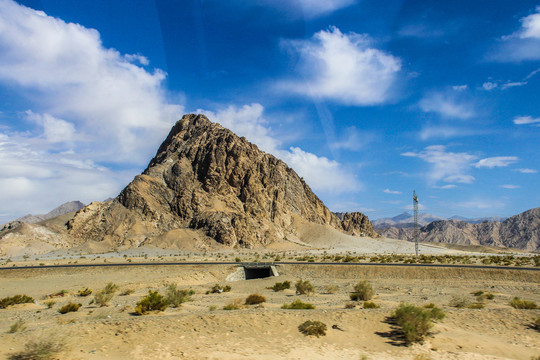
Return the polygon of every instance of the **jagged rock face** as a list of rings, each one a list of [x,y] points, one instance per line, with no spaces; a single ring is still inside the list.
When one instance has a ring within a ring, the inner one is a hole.
[[[295,222],[303,221],[327,225],[342,230],[342,223],[322,202],[299,176],[282,161],[259,150],[256,146],[203,116],[189,114],[176,123],[145,171],[130,183],[115,200],[108,204],[96,203],[82,209],[68,225],[71,236],[109,239],[117,244],[137,246],[155,236],[178,228],[188,228],[200,231],[224,245],[246,247],[262,246],[295,234]],[[367,235],[375,234],[368,218],[359,213],[352,213],[348,218],[346,231],[363,232]]]
[[[367,216],[359,212],[355,212],[351,213],[346,213],[342,215],[342,221],[341,223],[344,230],[349,233],[356,236],[366,236],[375,238],[379,236],[374,230],[372,223],[369,220]]]
[[[429,242],[439,242],[463,245],[479,245],[494,246],[516,248],[531,251],[540,251],[540,208],[535,208],[509,218],[502,222],[491,221],[487,221],[477,224],[473,224],[462,221],[452,220],[435,221],[419,229],[419,240]],[[411,241],[413,240],[413,229],[409,228],[398,229],[394,227],[390,227],[381,231],[382,235],[393,238]]]

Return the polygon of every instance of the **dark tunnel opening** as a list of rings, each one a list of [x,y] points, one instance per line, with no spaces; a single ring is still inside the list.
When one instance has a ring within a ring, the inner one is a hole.
[[[245,275],[245,279],[247,280],[254,279],[265,278],[273,276],[273,272],[270,266],[266,267],[262,267],[252,268],[245,267],[244,269]]]

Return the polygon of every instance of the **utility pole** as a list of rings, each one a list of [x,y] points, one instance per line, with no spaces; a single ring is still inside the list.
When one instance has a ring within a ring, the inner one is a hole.
[[[413,235],[415,243],[415,249],[417,258],[419,254],[418,235],[419,237],[418,226],[418,198],[416,194],[415,190],[413,190],[413,200],[414,220],[414,228]]]

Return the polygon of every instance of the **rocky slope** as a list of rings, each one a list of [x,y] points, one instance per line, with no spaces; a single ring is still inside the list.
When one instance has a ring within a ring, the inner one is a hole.
[[[46,214],[41,214],[35,215],[29,214],[15,220],[21,222],[29,224],[34,224],[46,220],[54,218],[61,215],[82,209],[86,205],[79,201],[70,201],[72,202],[67,202],[57,207]]]
[[[306,223],[325,225],[351,233],[377,236],[367,218],[359,213],[348,214],[344,227],[340,219],[330,211],[299,176],[281,160],[259,150],[257,146],[217,124],[210,121],[203,115],[186,115],[176,123],[145,171],[137,177],[110,203],[93,203],[79,211],[68,224],[69,236],[80,239],[91,239],[108,242],[114,247],[128,247],[165,241],[169,244],[185,241],[202,241],[210,238],[227,247],[255,247],[298,237],[297,227]]]
[[[511,217],[502,222],[491,221],[487,221],[477,224],[473,224],[462,221],[454,220],[449,220],[435,221],[419,229],[419,240],[427,242],[438,242],[465,245],[480,245],[516,248],[531,251],[540,251],[540,208],[535,208]],[[404,228],[390,227],[379,231],[384,236],[411,241],[413,240],[413,228]]]

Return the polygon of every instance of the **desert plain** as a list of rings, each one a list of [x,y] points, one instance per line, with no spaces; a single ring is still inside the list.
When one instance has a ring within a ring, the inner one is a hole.
[[[8,358],[24,349],[25,344],[35,339],[50,339],[62,344],[62,351],[55,356],[60,359],[528,359],[540,357],[540,332],[534,328],[534,320],[540,316],[540,310],[515,309],[508,304],[515,296],[540,303],[540,271],[525,269],[468,268],[391,265],[316,264],[333,250],[303,252],[266,250],[238,252],[222,251],[193,253],[148,249],[140,253],[132,252],[84,255],[66,252],[4,262],[0,271],[0,297],[25,294],[34,298],[34,303],[14,305],[0,310],[0,358]],[[423,343],[407,345],[397,327],[389,319],[390,315],[403,302],[421,306],[432,302],[446,312],[446,318],[436,323]],[[140,316],[134,313],[135,306],[151,289],[165,294],[168,284],[176,284],[179,289],[193,289],[191,300],[177,307]],[[279,276],[245,280],[239,277],[245,263],[256,261],[275,261]],[[372,300],[379,308],[363,309],[363,301],[350,301],[354,284],[367,279],[376,291]],[[91,303],[95,293],[111,281],[119,287],[109,305],[101,307]],[[327,325],[326,335],[318,337],[303,335],[297,327],[307,320],[320,321]],[[494,294],[493,299],[482,299],[482,309],[457,308],[450,305],[458,298],[475,304],[477,291]],[[299,280],[309,280],[316,290],[311,295],[296,295],[294,285]],[[125,264],[111,267],[48,268],[44,265],[79,264]],[[280,308],[296,299],[313,304],[316,309],[296,310]],[[464,251],[421,246],[423,253],[464,255]],[[264,296],[266,301],[258,305],[243,305],[247,296],[255,293]],[[57,309],[70,302],[81,303],[81,308],[75,312],[60,314]],[[291,289],[277,292],[270,289],[275,282],[291,281]],[[232,287],[230,292],[206,294],[216,284]],[[10,325],[21,319],[26,329],[9,334]],[[95,292],[85,298],[77,295],[78,291],[87,287]],[[236,310],[223,310],[224,306],[235,302],[241,306]],[[292,264],[300,256],[315,262]],[[408,243],[404,251],[410,253],[414,244]],[[181,265],[154,265],[173,261]],[[62,296],[50,296],[62,290],[67,292]],[[190,265],[184,263],[200,261],[204,264]],[[145,261],[148,266],[131,266]],[[37,268],[18,268],[34,264]],[[217,261],[230,262],[226,264],[212,264]]]

